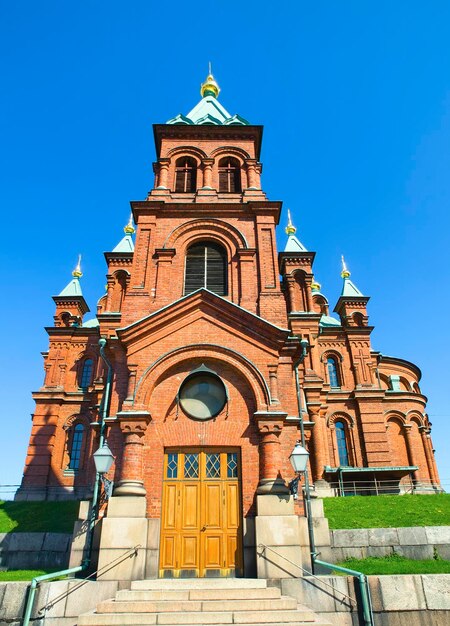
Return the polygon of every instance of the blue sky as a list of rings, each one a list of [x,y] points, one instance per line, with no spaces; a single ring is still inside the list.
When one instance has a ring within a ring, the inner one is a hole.
[[[152,185],[154,152],[151,124],[164,122],[178,113],[187,113],[200,98],[199,89],[210,60],[222,90],[220,101],[230,111],[265,126],[262,155],[264,188],[271,200],[284,200],[284,209],[290,208],[302,242],[317,253],[314,272],[333,306],[341,289],[340,254],[344,254],[356,285],[370,297],[369,309],[374,349],[415,362],[423,370],[422,391],[427,395],[441,477],[450,484],[448,381],[449,322],[450,90],[449,2],[443,1],[322,1],[225,3],[213,1],[195,5],[178,2],[60,1],[0,0],[0,48],[2,97],[0,101],[0,204],[2,211],[3,304],[0,311],[3,340],[1,359],[4,435],[0,441],[0,485],[20,482],[34,405],[30,393],[43,382],[42,352],[48,344],[44,327],[52,324],[54,305],[51,298],[68,283],[79,252],[83,253],[83,291],[93,314],[105,283],[104,251],[111,250],[121,238],[129,215],[129,200],[143,199]],[[284,246],[284,230],[279,228],[279,244]]]

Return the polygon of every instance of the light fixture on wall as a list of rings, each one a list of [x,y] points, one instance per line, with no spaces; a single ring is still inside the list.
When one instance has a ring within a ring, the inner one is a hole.
[[[115,459],[105,439],[103,444],[93,455],[96,471],[100,476],[102,483],[104,487],[105,495],[107,499],[112,495],[113,486],[113,482],[105,477],[105,475],[110,469]]]

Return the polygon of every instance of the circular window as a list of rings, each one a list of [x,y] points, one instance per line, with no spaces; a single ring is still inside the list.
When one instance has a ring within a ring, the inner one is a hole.
[[[201,420],[205,420],[210,419],[218,415],[222,410],[227,400],[226,388],[220,378],[211,373],[200,372],[191,374],[183,383],[179,392],[179,401],[182,408],[190,417]]]

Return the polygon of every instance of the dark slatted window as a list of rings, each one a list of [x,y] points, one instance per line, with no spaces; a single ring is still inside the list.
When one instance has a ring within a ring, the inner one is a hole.
[[[80,465],[81,456],[83,439],[84,429],[82,424],[78,423],[75,427],[73,433],[69,454],[70,459],[68,469],[75,470],[79,469]]]
[[[237,159],[227,157],[219,160],[219,191],[226,193],[241,193],[241,188],[240,165]]]
[[[194,159],[190,157],[182,157],[176,161],[175,180],[175,192],[186,193],[194,193],[196,190],[196,174],[197,172],[196,163]]]
[[[185,295],[201,288],[205,288],[219,295],[226,295],[227,291],[226,282],[226,251],[219,245],[209,242],[207,243],[201,243],[192,245],[188,250],[186,258],[185,281],[185,287],[184,291]]]

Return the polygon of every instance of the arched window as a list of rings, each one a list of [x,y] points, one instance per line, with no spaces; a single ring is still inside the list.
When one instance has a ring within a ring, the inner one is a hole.
[[[201,242],[193,245],[188,249],[186,259],[185,276],[184,295],[188,294],[200,288],[205,288],[219,295],[226,295],[227,291],[226,270],[226,262],[227,258],[225,250],[220,245],[210,242]]]
[[[331,387],[337,388],[341,387],[338,373],[338,369],[336,359],[333,357],[327,357],[327,366],[328,370],[329,382]]]
[[[175,178],[175,192],[184,193],[194,193],[196,189],[197,168],[195,159],[191,157],[181,157],[176,161]]]
[[[68,469],[75,470],[79,469],[80,465],[81,456],[83,440],[84,432],[84,426],[80,423],[78,423],[73,430],[73,434],[72,439],[70,443],[69,455],[70,461],[69,459]]]
[[[341,421],[335,421],[335,430],[336,434],[337,446],[339,461],[339,466],[349,466],[349,458],[347,445],[346,438],[346,431],[345,424]]]
[[[79,386],[84,389],[88,388],[91,383],[92,379],[93,369],[93,359],[88,358],[84,362],[81,371]]]
[[[241,193],[241,186],[240,165],[237,159],[229,157],[225,157],[219,161],[219,192],[226,193]]]

